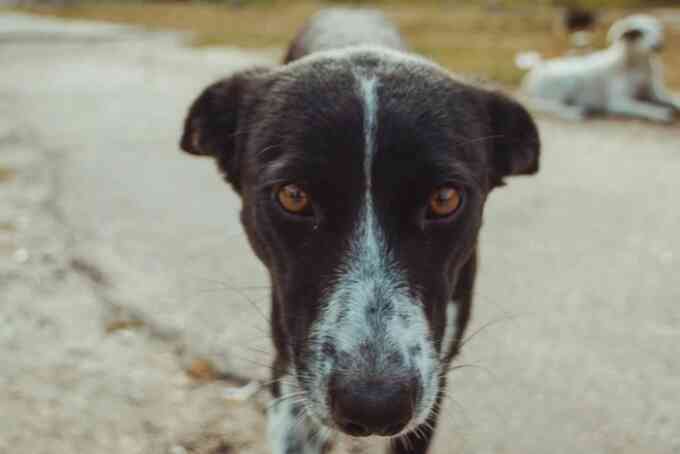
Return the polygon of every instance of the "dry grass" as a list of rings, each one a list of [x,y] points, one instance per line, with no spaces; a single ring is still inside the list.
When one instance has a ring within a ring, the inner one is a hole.
[[[409,2],[403,1],[385,7],[389,15],[397,21],[414,50],[430,57],[454,71],[511,85],[518,83],[523,73],[514,66],[515,54],[520,51],[536,50],[547,56],[559,55],[567,49],[567,39],[555,31],[555,10],[536,2],[531,6],[491,9],[476,5],[458,6],[443,2]],[[322,6],[317,2],[308,1],[288,2],[273,0],[239,8],[224,5],[200,3],[108,3],[84,4],[62,8],[30,8],[31,12],[67,18],[81,18],[138,24],[152,28],[178,29],[194,32],[193,44],[199,46],[224,45],[251,48],[272,47],[283,48],[307,18]],[[667,78],[672,86],[680,88],[680,52],[667,52],[664,57],[667,65]],[[668,32],[669,49],[680,49],[680,29]],[[605,14],[603,32],[610,22],[625,12],[621,10]],[[598,45],[604,46],[604,32],[598,36]]]

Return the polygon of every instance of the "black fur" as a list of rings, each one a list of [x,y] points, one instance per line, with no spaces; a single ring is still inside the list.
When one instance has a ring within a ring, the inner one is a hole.
[[[586,30],[593,28],[597,20],[597,16],[593,12],[580,8],[569,8],[564,12],[563,19],[566,30],[571,33]]]

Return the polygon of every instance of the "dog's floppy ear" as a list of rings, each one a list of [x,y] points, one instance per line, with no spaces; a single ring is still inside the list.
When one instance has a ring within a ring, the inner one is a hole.
[[[499,93],[487,93],[487,109],[490,129],[489,133],[490,137],[489,158],[491,185],[496,186],[502,186],[504,178],[509,176],[535,174],[539,168],[540,140],[536,125],[530,114],[522,105],[506,96]]]
[[[181,149],[195,155],[211,156],[216,159],[227,180],[240,193],[239,164],[242,144],[245,139],[244,135],[247,130],[247,123],[251,109],[256,101],[259,84],[258,77],[268,72],[267,68],[258,67],[240,72],[209,85],[192,104],[184,123],[184,129],[180,142]],[[244,128],[244,134],[239,133]]]

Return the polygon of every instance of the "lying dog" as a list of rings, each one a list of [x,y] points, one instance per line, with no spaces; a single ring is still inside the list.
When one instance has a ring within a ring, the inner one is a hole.
[[[523,91],[532,98],[531,103],[538,109],[552,112],[571,119],[581,119],[592,113],[609,113],[642,118],[655,121],[671,122],[675,111],[680,111],[680,100],[670,95],[664,86],[661,63],[657,54],[663,47],[663,27],[654,17],[643,15],[634,15],[618,21],[611,27],[608,37],[612,45],[608,49],[585,56],[575,56],[535,62],[523,83]]]
[[[374,435],[393,438],[393,453],[425,453],[433,433],[451,359],[456,355],[468,320],[476,271],[477,238],[486,196],[508,176],[534,173],[538,170],[539,140],[534,122],[524,108],[507,97],[459,82],[434,63],[406,52],[398,30],[377,11],[330,9],[315,16],[292,43],[283,67],[247,69],[207,87],[190,108],[180,146],[189,153],[214,157],[224,175],[242,199],[241,219],[253,249],[269,271],[272,289],[271,330],[277,356],[273,367],[275,400],[270,410],[270,437],[274,453],[324,453],[337,432],[354,437]]]

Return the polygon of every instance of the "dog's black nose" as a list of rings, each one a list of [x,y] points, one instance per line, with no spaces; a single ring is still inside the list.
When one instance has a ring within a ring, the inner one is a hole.
[[[373,435],[390,436],[395,435],[404,429],[413,416],[416,403],[418,382],[408,377],[362,379],[336,374],[331,381],[330,398],[331,409],[333,418],[339,429],[351,436],[366,436]]]

